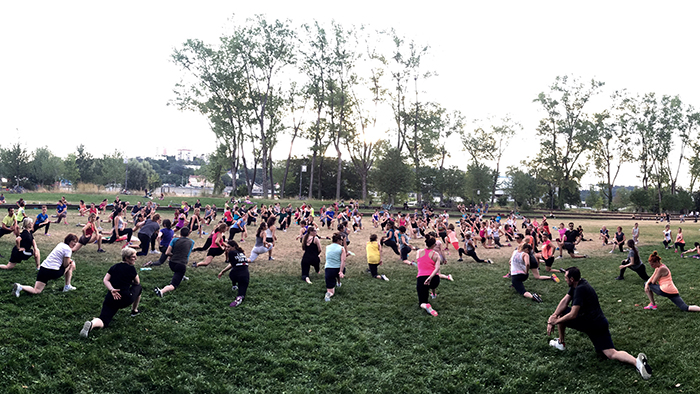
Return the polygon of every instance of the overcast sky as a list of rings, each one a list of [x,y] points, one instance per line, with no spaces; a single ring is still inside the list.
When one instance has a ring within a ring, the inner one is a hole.
[[[509,114],[524,125],[524,132],[512,141],[505,165],[514,165],[527,156],[534,157],[538,148],[534,130],[543,114],[532,100],[549,86],[557,75],[572,74],[586,80],[595,78],[606,83],[600,106],[613,90],[626,88],[631,92],[679,95],[684,102],[700,107],[700,83],[697,47],[700,2],[602,1],[573,2],[551,1],[472,1],[456,2],[362,1],[336,3],[324,1],[273,1],[257,2],[225,1],[136,1],[108,2],[46,1],[3,3],[0,19],[0,33],[3,41],[0,74],[0,146],[6,147],[18,140],[30,150],[46,145],[60,157],[74,151],[81,142],[96,157],[119,149],[128,156],[150,156],[160,153],[177,154],[177,149],[188,148],[196,154],[212,152],[215,139],[202,115],[179,111],[166,103],[174,97],[172,91],[182,74],[170,60],[173,49],[192,37],[214,44],[234,15],[237,22],[261,13],[272,19],[290,19],[294,25],[315,20],[325,24],[334,19],[344,25],[366,25],[374,29],[394,28],[405,37],[432,46],[423,68],[440,74],[420,83],[421,100],[437,101],[449,110],[460,110],[470,119]],[[637,185],[637,164],[628,164],[618,184]],[[455,142],[450,164],[465,166],[464,156]],[[279,148],[274,154],[276,159],[286,158],[287,148]],[[296,145],[295,154],[305,154],[309,144]],[[382,111],[379,121],[391,122],[391,112]],[[585,177],[583,186],[596,180],[591,176]]]

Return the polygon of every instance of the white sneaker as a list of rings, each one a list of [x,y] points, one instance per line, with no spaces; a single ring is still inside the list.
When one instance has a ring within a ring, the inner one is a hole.
[[[71,285],[65,285],[63,289],[63,292],[66,292],[76,290],[76,287],[75,287]]]
[[[17,297],[19,297],[22,290],[22,285],[18,283],[15,283],[13,286],[12,293]]]
[[[355,256],[355,253],[354,253],[350,251],[348,251],[347,254],[351,256]]]
[[[388,277],[384,276],[386,275],[381,275],[381,278],[385,281],[389,281]]]
[[[86,338],[87,338],[89,333],[92,326],[92,322],[90,321],[86,321],[83,326],[79,333],[81,337]]]
[[[558,256],[554,259],[557,260],[562,258],[562,256]]]
[[[331,294],[327,292],[326,293],[324,299],[324,301],[328,302],[331,301]]]
[[[638,371],[644,380],[648,380],[651,376],[652,370],[648,363],[647,356],[643,353],[639,353],[636,360],[636,367]]]
[[[609,251],[609,254],[612,254],[613,252],[613,250]]]
[[[564,345],[560,343],[559,338],[555,338],[557,339],[550,340],[549,344],[553,347],[561,351],[567,350],[566,349]]]

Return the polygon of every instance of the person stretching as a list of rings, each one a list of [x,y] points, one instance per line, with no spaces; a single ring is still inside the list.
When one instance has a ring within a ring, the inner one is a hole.
[[[587,334],[592,342],[597,352],[602,353],[608,358],[636,366],[637,370],[645,381],[651,377],[652,371],[645,354],[639,353],[636,359],[627,352],[615,349],[609,329],[609,324],[600,306],[596,292],[588,282],[581,277],[580,270],[576,267],[569,267],[565,273],[565,279],[570,288],[568,292],[560,301],[555,311],[549,318],[547,322],[547,335],[551,335],[556,325],[560,337],[549,341],[550,346],[562,351],[566,349],[565,342],[565,331],[567,327]]]
[[[513,253],[510,260],[510,274],[512,286],[519,294],[536,302],[541,303],[543,299],[537,294],[526,291],[523,283],[528,277],[528,272],[530,268],[530,253],[532,249],[531,245],[526,242],[522,242],[519,246]]]
[[[42,205],[42,213],[38,214],[33,227],[32,233],[36,232],[39,229],[43,227],[45,236],[51,236],[48,232],[50,227],[51,222],[48,220],[47,209],[46,205]]]
[[[131,317],[137,316],[140,312],[138,308],[141,297],[142,288],[140,284],[140,279],[134,266],[137,257],[134,249],[127,247],[122,249],[122,262],[116,264],[111,267],[103,279],[103,283],[107,288],[108,291],[103,302],[102,309],[99,316],[85,322],[79,334],[82,338],[87,338],[91,330],[99,328],[107,327],[118,310],[131,306]]]
[[[208,266],[212,261],[214,257],[224,254],[226,247],[224,239],[224,234],[228,226],[224,223],[220,223],[216,230],[212,235],[212,244],[209,248],[206,256],[204,261],[198,263],[196,262],[192,264],[193,268],[204,266]]]
[[[220,278],[226,271],[231,270],[229,277],[232,283],[232,290],[237,292],[237,296],[233,302],[228,306],[233,307],[237,307],[242,303],[246,295],[250,279],[248,267],[250,261],[246,256],[244,250],[237,244],[235,240],[229,240],[228,257],[229,264],[219,273],[217,277]]]
[[[700,312],[700,307],[696,305],[688,306],[679,295],[679,291],[674,284],[670,271],[667,266],[661,263],[661,259],[655,250],[648,258],[649,263],[654,270],[654,272],[649,280],[646,282],[644,290],[648,297],[650,302],[644,309],[651,310],[657,310],[657,305],[654,299],[654,294],[669,298],[682,311]]]
[[[334,296],[336,287],[340,288],[342,284],[340,280],[345,277],[346,249],[342,246],[343,238],[339,233],[334,233],[332,237],[332,243],[326,247],[326,260],[324,269],[325,273],[326,291],[324,299],[327,303]]]
[[[429,236],[425,239],[426,248],[417,251],[417,265],[418,271],[416,279],[416,289],[418,297],[419,306],[432,316],[438,316],[438,312],[434,310],[428,300],[429,294],[434,294],[440,283],[440,278],[438,274],[440,270],[440,256],[433,249],[436,243],[436,239]]]
[[[23,290],[31,294],[39,294],[42,292],[49,280],[57,279],[65,275],[65,284],[62,291],[67,292],[77,289],[71,285],[72,274],[76,267],[75,262],[71,259],[72,249],[77,243],[78,237],[74,234],[69,233],[62,242],[57,245],[40,266],[35,283],[33,287],[26,286],[16,283],[13,286],[13,293],[17,298]]]
[[[694,248],[685,251],[681,253],[681,258],[685,258],[685,254],[697,253],[694,255],[690,256],[690,257],[698,259],[700,259],[700,243],[696,242],[694,244]]]
[[[368,265],[368,270],[370,274],[373,278],[382,279],[389,282],[389,279],[384,275],[378,274],[378,266],[382,264],[381,254],[382,248],[380,244],[377,241],[378,238],[376,234],[370,234],[369,241],[366,245],[366,253]]]
[[[174,272],[170,284],[161,289],[157,287],[153,290],[157,295],[162,298],[164,294],[177,288],[185,277],[186,270],[190,254],[195,244],[194,240],[188,238],[190,231],[188,227],[183,227],[180,231],[180,237],[173,239],[165,253],[165,255],[170,257],[169,267]]]
[[[682,254],[684,251],[685,246],[685,242],[683,238],[682,230],[683,229],[679,227],[678,232],[676,236],[676,240],[674,246],[675,246],[674,253],[677,253],[679,248]]]
[[[321,247],[319,239],[317,236],[317,229],[314,227],[310,227],[302,240],[302,249],[304,253],[301,262],[301,274],[302,280],[305,280],[308,284],[312,284],[312,283],[309,277],[310,268],[314,267],[316,273],[318,274],[320,270],[320,261]]]
[[[27,260],[33,256],[35,259],[37,271],[40,267],[40,252],[37,246],[31,231],[33,227],[33,219],[29,218],[25,218],[23,222],[23,230],[16,239],[16,244],[13,248],[11,254],[8,264],[4,265],[0,265],[0,269],[7,269],[5,270],[13,269],[15,265],[23,261]]]
[[[267,222],[262,222],[258,228],[256,235],[256,240],[254,248],[251,251],[251,255],[249,259],[251,263],[256,260],[258,256],[267,253],[271,250],[273,246],[265,240],[265,233],[267,229]]]
[[[622,265],[619,266],[620,270],[619,276],[614,279],[619,280],[624,280],[624,273],[627,268],[629,268],[636,272],[643,281],[648,281],[649,277],[646,271],[645,266],[641,260],[637,249],[634,240],[628,240],[627,243],[628,247],[630,248],[628,252],[628,258],[622,261]]]

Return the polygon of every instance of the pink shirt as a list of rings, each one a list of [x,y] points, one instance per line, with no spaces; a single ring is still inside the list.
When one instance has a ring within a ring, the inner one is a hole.
[[[426,276],[430,276],[435,268],[435,262],[430,258],[430,254],[431,250],[425,249],[421,251],[425,254],[418,258],[416,262],[417,262],[418,272],[417,277]]]

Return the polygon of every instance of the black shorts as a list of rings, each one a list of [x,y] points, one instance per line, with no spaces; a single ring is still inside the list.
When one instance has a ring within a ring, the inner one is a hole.
[[[563,247],[564,251],[565,249],[568,253],[572,254],[574,253],[575,247],[573,243],[569,242],[564,242],[562,247]]]
[[[83,235],[79,238],[78,243],[84,246],[86,246],[90,241],[91,237],[87,237]]]
[[[545,260],[545,266],[548,267],[552,267],[553,263],[555,259],[553,256]]]
[[[599,324],[591,324],[588,320],[581,318],[575,318],[577,319],[570,320],[563,323],[567,328],[571,328],[584,333],[588,335],[592,342],[597,352],[601,352],[608,349],[615,349],[611,336],[607,319],[603,318],[603,322]],[[570,312],[572,308],[568,307],[563,311],[564,316]]]
[[[54,270],[43,267],[41,267],[37,273],[37,277],[36,281],[41,282],[47,284],[49,280],[57,279],[63,276],[65,272],[65,266],[61,266],[61,268],[57,270]]]
[[[326,289],[332,289],[336,287],[337,282],[339,279],[340,268],[324,268],[325,274]]]
[[[31,253],[28,255],[24,252],[19,251],[19,249],[15,246],[12,250],[10,259],[9,260],[10,263],[14,263],[16,264],[29,259],[29,258],[33,257],[34,253],[33,251],[28,252],[26,253]]]
[[[273,238],[271,237],[267,237],[266,240],[266,242],[271,243],[273,243]]]
[[[213,256],[215,257],[223,254],[224,253],[224,249],[220,248],[210,248],[207,253],[207,256]]]

